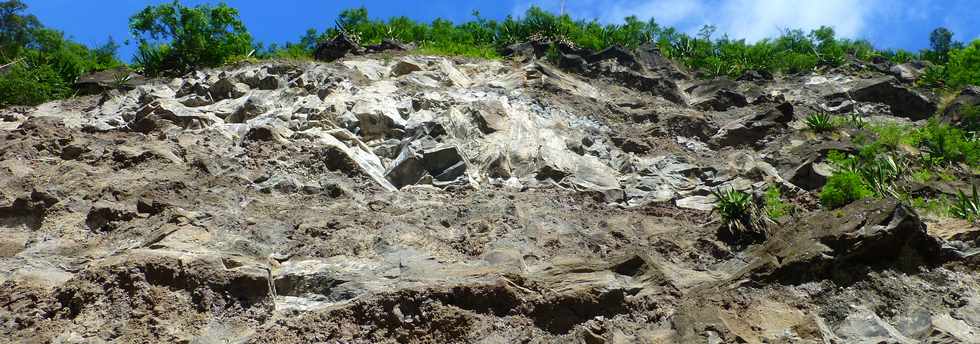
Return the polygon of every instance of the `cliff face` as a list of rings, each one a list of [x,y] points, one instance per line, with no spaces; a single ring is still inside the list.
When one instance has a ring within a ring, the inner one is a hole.
[[[151,80],[128,91],[114,91],[26,108],[0,110],[0,298],[0,337],[12,342],[241,342],[260,343],[353,342],[589,342],[788,342],[980,342],[980,282],[975,254],[978,229],[965,222],[923,219],[908,207],[884,200],[860,201],[838,210],[817,210],[815,194],[826,180],[826,153],[856,147],[847,132],[824,136],[804,130],[803,117],[813,112],[859,113],[876,122],[921,120],[936,111],[938,101],[877,66],[858,64],[814,75],[701,80],[650,51],[634,53],[611,50],[585,57],[563,56],[554,64],[532,59],[489,61],[381,54],[354,57],[332,63],[270,62],[202,71],[172,80]],[[776,186],[802,211],[769,225],[768,238],[746,245],[732,245],[719,234],[713,189],[761,190]]]

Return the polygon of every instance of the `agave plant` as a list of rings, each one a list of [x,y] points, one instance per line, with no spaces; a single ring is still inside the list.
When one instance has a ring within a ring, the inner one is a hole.
[[[951,206],[950,210],[953,215],[959,218],[970,220],[976,220],[980,219],[980,195],[977,190],[977,184],[972,184],[972,195],[969,196],[960,191],[959,192],[956,199]]]
[[[805,124],[812,130],[817,133],[828,132],[833,131],[835,127],[833,123],[832,118],[829,114],[823,113],[817,113],[807,116],[804,120]]]
[[[901,198],[903,193],[899,192],[896,181],[903,178],[908,178],[908,161],[901,159],[897,160],[889,155],[880,155],[874,159],[859,166],[859,172],[869,187],[875,194],[890,197],[897,199]]]
[[[731,188],[725,191],[718,189],[711,191],[718,200],[712,213],[716,211],[721,215],[723,222],[722,231],[723,239],[738,244],[765,240],[769,234],[769,225],[773,222],[768,216],[764,208],[759,206],[751,194]]]

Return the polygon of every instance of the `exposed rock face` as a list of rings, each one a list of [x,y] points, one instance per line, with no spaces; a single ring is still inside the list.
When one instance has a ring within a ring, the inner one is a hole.
[[[332,39],[319,43],[314,52],[314,58],[321,61],[331,62],[339,59],[353,52],[357,52],[361,50],[359,43],[354,40],[348,35],[346,33],[342,33]]]
[[[827,176],[822,162],[829,150],[854,151],[854,145],[800,132],[800,118],[813,109],[869,110],[868,115],[918,118],[934,104],[887,75],[864,80],[848,74],[791,76],[749,75],[739,79],[696,80],[648,46],[633,52],[615,48],[595,53],[564,48],[558,67],[541,59],[534,42],[512,48],[532,58],[506,61],[455,60],[442,57],[356,55],[342,39],[320,49],[317,56],[335,63],[265,63],[201,71],[174,80],[151,80],[132,89],[49,103],[34,108],[0,110],[0,292],[0,342],[131,342],[350,343],[673,342],[977,342],[980,332],[978,233],[970,223],[928,223],[907,208],[890,201],[865,201],[838,210],[806,211],[777,223],[769,240],[742,250],[717,240],[714,189],[759,191],[773,185],[805,205]],[[410,49],[391,42],[370,49]]]
[[[119,68],[111,69],[82,76],[75,82],[74,87],[81,95],[96,94],[110,90],[130,90],[145,83],[145,78],[137,74],[133,73],[124,66]]]
[[[869,79],[854,81],[847,86],[848,90],[844,93],[838,93],[828,96],[829,99],[840,98],[844,95],[849,98],[857,101],[882,103],[890,106],[892,111],[895,115],[904,117],[914,120],[926,119],[935,113],[937,109],[936,102],[923,93],[898,84],[894,78],[886,76]]]
[[[980,117],[980,87],[974,86],[968,86],[961,91],[957,96],[944,110],[942,115],[942,119],[947,122],[955,125],[971,127],[980,127],[980,118],[974,117],[969,119],[965,119],[967,111],[978,111],[974,116]],[[966,123],[965,120],[972,121],[972,123]]]

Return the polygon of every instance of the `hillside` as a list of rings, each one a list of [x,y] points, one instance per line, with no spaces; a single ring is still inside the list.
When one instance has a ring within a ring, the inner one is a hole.
[[[529,35],[485,55],[430,43],[370,36],[370,21],[344,24],[306,51],[317,59],[276,56],[220,60],[217,66],[158,64],[100,70],[75,80],[71,97],[0,108],[0,314],[0,343],[980,343],[980,198],[975,181],[980,171],[980,89],[968,80],[970,46],[955,48],[944,65],[922,55],[905,59],[859,54],[861,43],[829,38],[830,50],[843,49],[831,62],[820,50],[793,52],[750,68],[725,56],[726,72],[709,72],[713,56],[683,55],[660,43],[581,45],[583,36]]]
[[[837,209],[820,209],[818,198],[830,152],[857,152],[856,140],[876,125],[909,125],[930,116],[940,103],[873,65],[853,64],[823,73],[755,80],[699,79],[648,49],[632,53],[614,49],[581,58],[575,69],[560,69],[531,55],[499,61],[421,56],[410,54],[349,56],[335,62],[268,62],[205,70],[174,79],[152,79],[130,89],[3,111],[2,197],[3,336],[20,342],[112,340],[127,342],[305,342],[312,341],[397,342],[651,342],[802,342],[890,340],[977,341],[980,303],[976,257],[978,228],[964,220],[926,216],[890,198],[861,200]],[[758,194],[778,189],[776,202],[788,208],[762,230],[727,233],[712,193],[732,189]],[[805,125],[807,114],[818,112],[860,113],[862,126],[843,125],[818,134]],[[936,177],[907,187],[917,196],[966,189],[961,171],[950,182]]]

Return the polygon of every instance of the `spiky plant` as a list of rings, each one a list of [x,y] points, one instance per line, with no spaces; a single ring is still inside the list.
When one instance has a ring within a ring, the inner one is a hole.
[[[980,219],[980,195],[977,190],[977,184],[972,184],[972,195],[968,196],[961,191],[959,191],[956,199],[951,206],[950,211],[953,215],[959,218],[976,221],[976,220]]]
[[[830,132],[834,130],[835,128],[832,117],[828,114],[824,113],[816,113],[808,116],[804,119],[805,124],[812,130],[817,133]]]
[[[757,202],[751,194],[731,188],[727,190],[716,189],[711,192],[717,198],[717,202],[712,212],[718,211],[723,221],[722,230],[722,239],[733,243],[740,244],[762,241],[769,236],[769,224],[773,222],[768,216],[763,208],[758,206]]]

